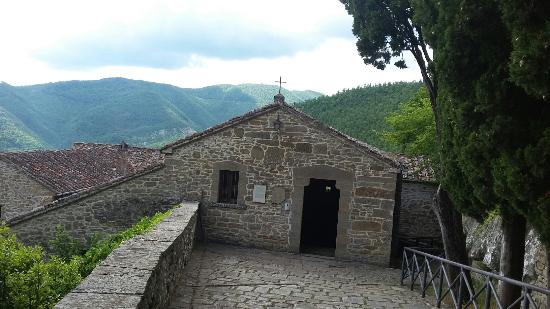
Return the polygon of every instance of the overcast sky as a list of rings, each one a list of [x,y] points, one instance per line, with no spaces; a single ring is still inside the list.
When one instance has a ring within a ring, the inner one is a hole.
[[[123,77],[171,84],[182,87],[198,87],[215,84],[261,83],[273,85],[280,75],[287,81],[286,88],[300,90],[310,89],[330,94],[342,89],[373,83],[420,80],[420,72],[408,56],[410,69],[401,70],[390,65],[384,72],[364,65],[355,47],[356,40],[351,32],[352,20],[338,0],[181,0],[167,1],[107,0],[60,0],[36,1],[14,0],[0,2],[0,80],[13,85],[23,85],[68,80],[98,79],[108,77]]]

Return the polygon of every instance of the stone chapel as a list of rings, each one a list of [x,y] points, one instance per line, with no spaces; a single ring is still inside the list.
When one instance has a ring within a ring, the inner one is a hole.
[[[53,238],[56,225],[62,225],[77,238],[87,241],[94,232],[114,232],[133,224],[140,216],[154,213],[182,200],[200,202],[200,213],[197,233],[204,240],[290,252],[319,254],[388,265],[392,249],[392,244],[399,233],[399,207],[401,203],[402,169],[397,159],[362,142],[356,140],[318,121],[284,102],[284,96],[278,94],[270,104],[164,146],[146,168],[111,179],[106,179],[103,183],[66,195],[7,220],[13,231],[25,242],[47,244],[47,240]],[[432,225],[435,220],[428,207],[424,207],[426,220]],[[429,201],[432,188],[422,184]],[[415,220],[405,215],[405,220]]]

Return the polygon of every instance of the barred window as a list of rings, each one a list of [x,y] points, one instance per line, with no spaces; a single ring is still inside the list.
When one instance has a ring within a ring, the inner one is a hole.
[[[219,178],[218,197],[218,202],[221,203],[237,204],[238,191],[239,173],[238,171],[220,170]]]

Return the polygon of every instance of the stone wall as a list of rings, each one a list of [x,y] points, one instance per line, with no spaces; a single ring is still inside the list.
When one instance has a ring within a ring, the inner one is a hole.
[[[54,193],[42,185],[31,178],[20,169],[12,164],[0,160],[0,183],[2,187],[0,190],[0,210],[1,214],[0,219],[7,221],[22,214],[29,212],[38,207],[44,205],[53,201]]]
[[[186,200],[202,199],[204,206],[202,210],[205,237],[210,240],[249,246],[297,252],[299,245],[299,238],[302,206],[299,193],[311,178],[334,179],[335,173],[343,176],[337,180],[336,186],[340,191],[341,199],[346,200],[345,207],[340,207],[336,253],[338,257],[360,259],[375,263],[387,264],[389,260],[396,179],[396,170],[364,148],[333,133],[307,118],[281,107],[178,147],[169,150],[165,158],[167,183],[172,186],[171,190],[181,192]],[[244,190],[239,191],[238,203],[234,205],[218,204],[215,193],[219,169],[239,170]],[[267,187],[265,203],[252,202],[253,185],[263,185]],[[276,130],[273,124],[278,120],[282,123],[282,129]],[[296,173],[300,169],[304,169],[304,174],[297,178]]]
[[[57,225],[61,225],[76,238],[86,244],[94,234],[108,234],[117,232],[127,228],[144,216],[153,214],[166,209],[183,199],[174,192],[170,195],[161,190],[163,177],[161,169],[137,175],[130,179],[88,192],[75,197],[68,197],[37,209],[23,216],[15,218],[7,222],[20,240],[27,244],[39,244],[47,248],[49,240],[55,238],[55,229]]]
[[[441,239],[441,233],[438,221],[432,209],[433,199],[437,189],[437,185],[432,183],[408,181],[404,180],[402,183],[401,200],[399,219],[399,231],[398,233],[400,237],[433,237]]]
[[[76,288],[62,299],[54,308],[69,308],[166,308],[175,289],[176,283],[189,259],[192,250],[197,214],[197,203],[184,203],[178,208],[174,209],[172,215],[157,225],[152,231],[125,242],[96,267],[88,277]]]

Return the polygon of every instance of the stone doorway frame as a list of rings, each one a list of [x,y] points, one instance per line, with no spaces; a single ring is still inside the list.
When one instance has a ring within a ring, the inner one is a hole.
[[[340,191],[335,255],[336,258],[344,258],[348,256],[347,251],[347,232],[349,228],[349,213],[353,186],[354,174],[337,168],[323,165],[293,168],[293,192],[291,197],[292,203],[290,215],[289,252],[300,253],[300,248],[303,207],[304,187],[309,185],[311,178],[330,180],[336,181],[335,187]]]

